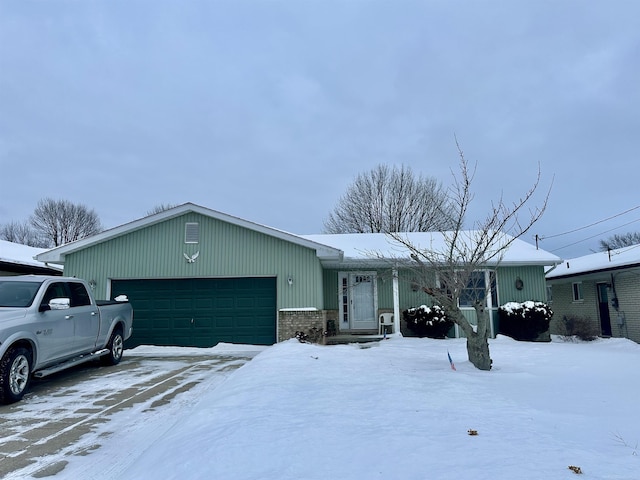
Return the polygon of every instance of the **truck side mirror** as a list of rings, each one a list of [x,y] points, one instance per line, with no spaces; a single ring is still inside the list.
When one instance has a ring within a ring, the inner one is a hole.
[[[70,299],[68,298],[54,298],[49,301],[49,306],[51,310],[62,310],[70,308]]]

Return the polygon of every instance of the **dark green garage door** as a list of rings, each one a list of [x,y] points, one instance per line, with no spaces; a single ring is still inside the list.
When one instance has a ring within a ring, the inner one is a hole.
[[[112,297],[126,293],[134,309],[133,335],[127,342],[127,347],[131,348],[138,345],[164,345],[210,347],[220,342],[271,345],[276,342],[276,278],[232,278],[228,279],[168,279],[146,280],[113,280],[112,285]]]

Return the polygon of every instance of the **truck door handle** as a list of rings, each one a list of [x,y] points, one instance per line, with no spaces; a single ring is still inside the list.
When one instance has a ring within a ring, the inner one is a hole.
[[[97,315],[98,313],[94,311],[92,311],[91,314],[93,316]]]
[[[73,318],[75,316],[71,315],[66,315],[65,318],[66,319],[68,320]]]

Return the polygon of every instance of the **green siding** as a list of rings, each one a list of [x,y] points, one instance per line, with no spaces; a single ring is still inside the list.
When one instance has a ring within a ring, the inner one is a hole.
[[[546,301],[546,285],[543,266],[521,266],[517,267],[501,267],[497,268],[498,294],[499,305],[508,302],[523,302],[529,300]],[[431,305],[431,298],[421,290],[413,291],[412,286],[417,278],[419,284],[426,274],[408,269],[399,270],[398,282],[400,310],[425,304]],[[378,276],[378,309],[393,309],[393,286],[391,270],[375,270]],[[337,309],[338,299],[338,272],[350,270],[326,270],[323,275],[323,282],[325,295],[324,302],[327,309]],[[517,290],[514,283],[518,277],[523,281],[523,290]],[[427,277],[431,277],[433,283],[433,274],[427,273]],[[365,268],[352,271],[366,271]],[[422,280],[423,283],[430,283],[429,280]]]
[[[391,271],[387,269],[363,269],[348,269],[342,270],[328,269],[323,272],[324,304],[326,309],[338,309],[338,276],[340,272],[375,272],[377,277],[378,309],[393,310],[393,280]],[[399,274],[399,292],[401,309],[416,305],[420,305],[425,303],[429,303],[427,295],[421,291],[414,292],[411,288],[411,281],[414,277],[411,272],[401,271]]]
[[[307,248],[258,232],[193,212],[120,236],[67,256],[64,274],[97,281],[96,294],[97,298],[107,298],[108,292],[107,279],[148,278],[186,278],[264,276],[277,278],[277,308],[298,307],[324,308],[322,293],[322,268],[314,250]],[[200,243],[187,245],[184,240],[186,222],[198,222],[200,226]],[[193,256],[196,252],[200,253],[194,263],[188,263],[183,255]],[[287,279],[291,275],[294,284],[289,285]]]
[[[324,304],[326,309],[331,310],[338,310],[338,270],[332,270],[328,269],[323,271],[323,280]]]
[[[546,283],[543,266],[523,266],[521,267],[501,267],[497,269],[499,302],[502,304],[509,302],[540,301],[547,302]],[[523,290],[517,290],[515,284],[518,277],[523,281]]]

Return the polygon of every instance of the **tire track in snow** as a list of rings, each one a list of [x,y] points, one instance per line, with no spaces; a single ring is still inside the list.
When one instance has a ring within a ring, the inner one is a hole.
[[[64,393],[56,392],[54,401],[37,395],[21,403],[10,406],[8,415],[0,409],[0,419],[3,425],[3,435],[0,441],[0,478],[23,479],[29,476],[36,478],[54,475],[64,469],[71,456],[89,454],[97,449],[110,437],[117,434],[120,424],[126,425],[132,415],[155,415],[176,400],[178,396],[212,377],[226,378],[225,371],[234,370],[247,362],[247,358],[228,358],[194,357],[196,358],[138,359],[133,358],[125,368],[108,374],[88,371],[90,378],[83,382],[73,378],[74,385]],[[125,389],[112,388],[124,379],[132,383]],[[151,367],[164,367],[164,371],[160,374]],[[158,425],[158,434],[162,434],[163,425]],[[70,377],[78,377],[77,373],[72,373]],[[92,384],[99,388],[92,391]],[[165,432],[170,425],[163,428]]]

